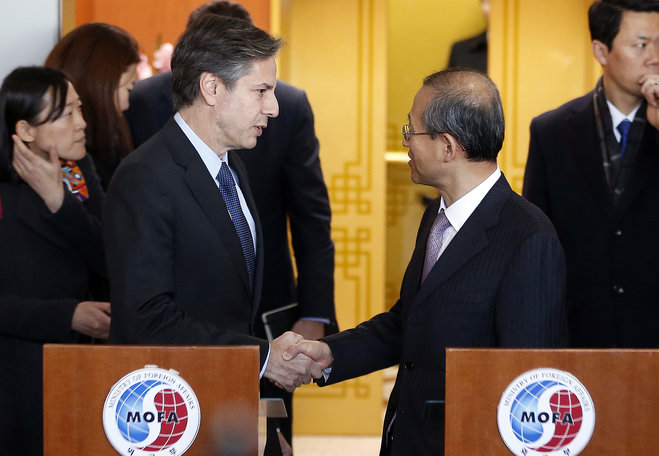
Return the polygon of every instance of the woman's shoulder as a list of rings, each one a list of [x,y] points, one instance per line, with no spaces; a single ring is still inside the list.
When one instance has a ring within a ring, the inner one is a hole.
[[[5,180],[0,182],[0,204],[8,205],[12,202],[18,201],[22,186],[26,185],[25,183],[19,180]]]

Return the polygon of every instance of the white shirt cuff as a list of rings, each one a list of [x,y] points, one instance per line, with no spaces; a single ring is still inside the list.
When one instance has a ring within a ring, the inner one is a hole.
[[[268,347],[268,353],[262,369],[261,370],[259,375],[259,379],[261,379],[263,376],[267,367],[268,362],[269,360],[271,349],[270,344]]]

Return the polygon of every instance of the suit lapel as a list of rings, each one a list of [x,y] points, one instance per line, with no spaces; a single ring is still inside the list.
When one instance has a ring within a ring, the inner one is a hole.
[[[512,191],[504,176],[502,175],[468,219],[442,254],[424,282],[420,286],[415,302],[419,303],[425,300],[439,287],[451,277],[472,258],[488,245],[487,230],[498,224],[499,214],[504,202],[509,196]],[[427,233],[424,239],[427,241]]]
[[[631,203],[639,193],[645,184],[650,175],[654,174],[659,164],[658,155],[657,157],[656,131],[650,125],[646,123],[640,145],[634,159],[633,168],[625,185],[625,191],[615,211],[616,218],[620,218],[625,212]]]
[[[613,202],[610,189],[606,181],[601,150],[597,130],[593,105],[593,96],[592,92],[582,98],[582,102],[565,121],[566,134],[565,141],[577,140],[577,145],[572,150],[577,150],[575,160],[582,171],[582,175],[586,183],[593,188],[591,194],[596,195],[599,203],[609,216],[613,215]]]
[[[249,292],[249,280],[241,244],[220,192],[195,149],[173,119],[171,119],[163,130],[164,137],[176,162],[186,169],[184,179],[193,196],[217,232],[238,272],[245,287]]]
[[[430,205],[425,212],[421,222],[417,236],[415,248],[405,273],[401,287],[401,299],[405,302],[412,302],[415,295],[419,288],[424,263],[426,246],[432,224],[438,212],[440,204],[440,199],[436,198]]]

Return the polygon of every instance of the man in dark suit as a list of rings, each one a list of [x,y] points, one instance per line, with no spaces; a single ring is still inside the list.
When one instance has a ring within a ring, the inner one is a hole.
[[[297,321],[290,329],[308,339],[318,339],[325,334],[325,325],[331,333],[337,331],[334,304],[334,246],[330,236],[331,211],[319,159],[319,143],[314,131],[313,113],[305,92],[283,81],[277,81],[275,95],[279,103],[279,116],[270,120],[254,148],[235,151],[244,164],[262,227],[264,250],[263,286],[259,310],[255,324],[255,333],[260,337],[266,337],[260,314],[297,301]],[[129,110],[125,113],[136,146],[140,145],[161,129],[173,114],[171,72],[165,72],[139,82],[131,93]],[[191,13],[188,23],[203,15],[215,14],[251,21],[250,13],[238,3],[224,0],[214,0],[200,6]],[[292,395],[275,387],[269,382],[263,382],[262,393],[263,397],[284,397],[289,417],[279,421],[278,425],[287,441],[292,442]],[[288,234],[289,222],[297,270],[297,284],[293,271]]]
[[[409,123],[403,127],[404,146],[409,148],[411,175],[415,183],[434,186],[442,196],[428,207],[421,222],[414,251],[403,280],[399,300],[391,309],[352,329],[324,338],[322,342],[301,341],[287,350],[285,357],[305,353],[332,370],[322,383],[328,384],[363,375],[399,363],[399,370],[385,416],[381,454],[404,455],[437,455],[443,452],[443,431],[436,423],[423,419],[426,400],[444,400],[445,347],[557,347],[566,343],[567,331],[564,304],[564,260],[561,247],[551,224],[541,211],[513,191],[497,166],[496,159],[504,138],[504,117],[496,85],[480,72],[449,70],[426,77],[423,86],[417,93],[409,115]]]
[[[487,31],[483,32],[475,36],[456,42],[452,45],[448,67],[451,68],[456,67],[471,68],[487,74],[488,50]]]
[[[454,43],[451,48],[448,67],[461,67],[474,69],[483,73],[487,73],[488,59],[488,32],[486,30],[477,35]],[[487,23],[489,20],[490,0],[481,0],[481,9]]]
[[[278,106],[274,93],[276,70],[274,57],[281,43],[248,22],[219,16],[205,16],[185,31],[175,49],[172,61],[173,94],[177,113],[164,128],[125,159],[114,176],[106,201],[105,237],[113,306],[111,338],[114,342],[140,344],[259,345],[261,374],[290,390],[308,380],[315,366],[309,360],[299,359],[291,364],[282,360],[283,350],[293,336],[289,333],[270,343],[254,336],[254,322],[262,287],[263,243],[260,225],[243,166],[233,149],[254,147],[269,119],[278,115]]]
[[[594,56],[603,67],[603,74],[594,91],[532,120],[529,153],[524,181],[524,195],[543,210],[552,221],[565,250],[567,266],[567,298],[570,345],[576,347],[659,347],[659,282],[655,274],[659,268],[659,238],[655,230],[659,223],[659,149],[657,100],[659,96],[659,1],[603,0],[592,4],[588,11]]]

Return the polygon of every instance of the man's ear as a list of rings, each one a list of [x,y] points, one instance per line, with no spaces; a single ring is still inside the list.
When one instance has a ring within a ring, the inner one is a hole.
[[[440,146],[444,148],[444,161],[447,162],[452,161],[464,155],[465,150],[454,136],[448,133],[442,133],[441,135],[444,140],[442,146]]]
[[[211,73],[205,72],[201,76],[199,82],[200,88],[200,92],[206,103],[210,106],[215,106],[217,103],[218,97],[223,95],[226,90],[224,85],[220,78]]]
[[[607,62],[609,50],[607,46],[602,42],[598,40],[593,40],[592,45],[593,55],[600,65],[605,66]]]
[[[31,125],[25,120],[19,120],[15,126],[15,131],[17,135],[24,143],[29,143],[35,141],[35,128]]]

